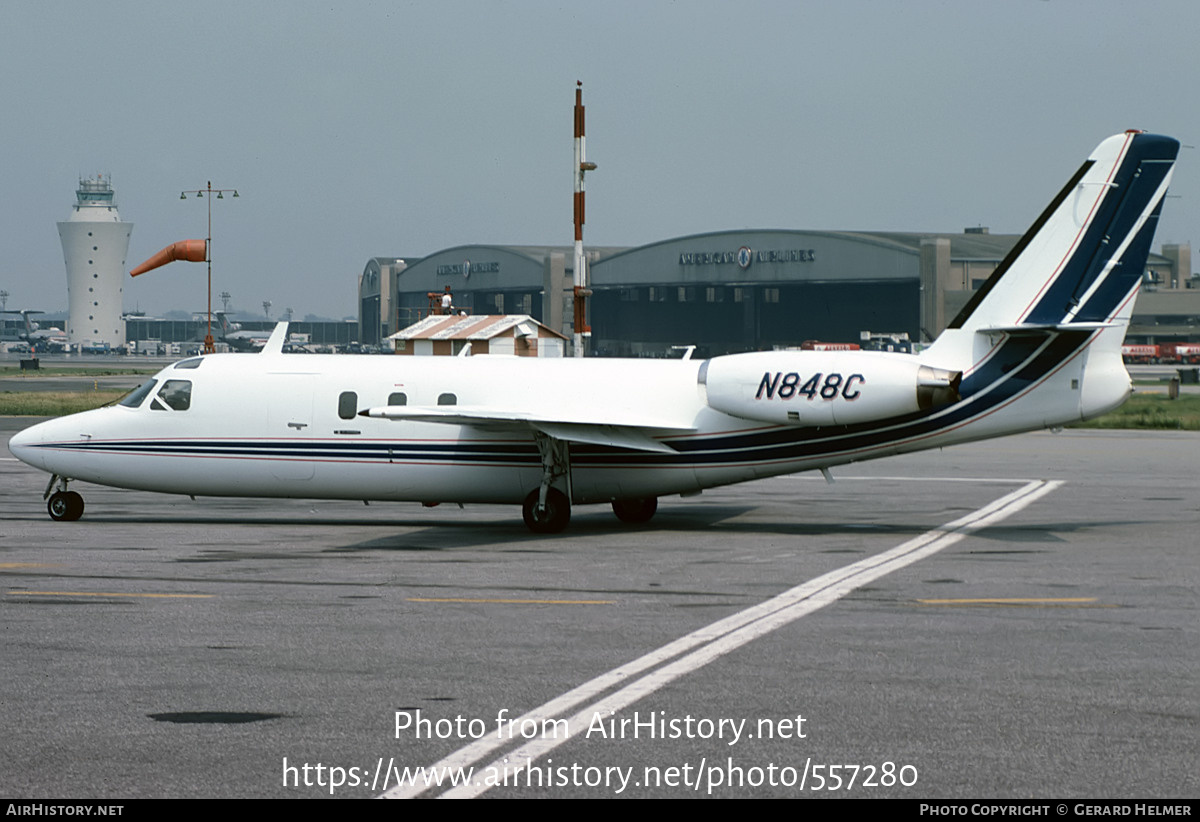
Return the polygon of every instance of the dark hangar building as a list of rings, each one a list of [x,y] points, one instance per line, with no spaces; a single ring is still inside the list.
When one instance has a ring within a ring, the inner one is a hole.
[[[633,248],[587,248],[591,281],[589,353],[604,356],[678,356],[675,346],[697,345],[696,357],[798,345],[808,340],[860,343],[863,333],[906,335],[915,342],[934,339],[1019,240],[1019,235],[994,235],[981,227],[954,234],[780,230],[735,230],[680,237]],[[371,345],[426,316],[449,285],[455,308],[478,314],[528,314],[569,336],[572,332],[570,247],[469,245],[449,248],[421,258],[381,257],[369,259],[359,281],[360,341]],[[1178,310],[1181,295],[1200,315],[1200,290],[1191,274],[1190,246],[1178,244],[1151,255],[1140,305],[1146,302],[1147,291],[1168,290],[1177,296],[1168,302]],[[1147,321],[1135,313],[1135,328]]]

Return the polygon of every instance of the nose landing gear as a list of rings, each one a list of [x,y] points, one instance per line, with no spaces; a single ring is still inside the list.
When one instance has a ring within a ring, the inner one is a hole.
[[[52,520],[59,521],[76,521],[83,515],[85,505],[82,496],[76,492],[67,490],[68,478],[52,475],[43,497],[47,499],[47,510]],[[51,490],[57,481],[60,489],[51,494]]]
[[[47,503],[48,512],[51,518],[56,521],[75,521],[81,518],[84,508],[84,501],[79,493],[72,491],[54,493],[49,499]]]

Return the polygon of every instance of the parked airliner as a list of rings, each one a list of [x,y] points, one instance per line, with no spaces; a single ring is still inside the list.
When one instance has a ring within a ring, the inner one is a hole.
[[[15,457],[52,475],[45,494],[51,518],[74,521],[83,513],[83,499],[67,485],[76,479],[116,487],[192,495],[522,504],[525,522],[534,532],[553,533],[567,527],[572,505],[607,502],[624,522],[645,522],[655,514],[658,498],[723,485],[1060,425],[1102,414],[1120,405],[1132,391],[1120,350],[1180,143],[1171,138],[1131,131],[1103,140],[935,343],[917,355],[859,351],[777,351],[720,356],[705,360],[539,359],[490,356],[448,358],[284,355],[285,324],[280,324],[260,354],[221,354],[185,359],[166,368],[116,405],[38,424],[14,436],[9,446]]]
[[[24,318],[25,330],[18,337],[27,342],[34,353],[43,352],[57,352],[65,350],[68,345],[68,336],[66,332],[56,327],[42,329],[39,323],[30,321],[30,315],[46,313],[39,310],[31,310],[25,309],[0,311],[0,313],[19,314]]]
[[[213,312],[217,316],[221,329],[220,340],[227,343],[235,349],[242,351],[260,350],[270,337],[270,333],[266,331],[253,331],[243,330],[241,323],[230,322],[228,313],[221,311]]]

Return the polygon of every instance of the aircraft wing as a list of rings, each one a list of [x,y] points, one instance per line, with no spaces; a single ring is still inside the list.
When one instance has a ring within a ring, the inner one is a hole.
[[[673,454],[677,452],[667,445],[654,439],[653,434],[663,435],[695,433],[694,427],[681,427],[677,423],[625,414],[620,419],[598,420],[571,414],[544,414],[516,410],[508,411],[479,407],[457,406],[424,407],[414,406],[385,406],[370,408],[359,412],[359,416],[390,419],[465,425],[505,430],[538,431],[554,439],[652,452]]]

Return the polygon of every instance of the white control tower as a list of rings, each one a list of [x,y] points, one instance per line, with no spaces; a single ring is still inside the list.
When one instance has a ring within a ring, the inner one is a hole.
[[[110,180],[99,174],[96,178],[80,179],[77,201],[68,220],[58,224],[68,280],[69,318],[67,332],[70,343],[103,344],[116,348],[125,345],[125,329],[122,317],[122,283],[128,246],[133,224],[121,221]]]

